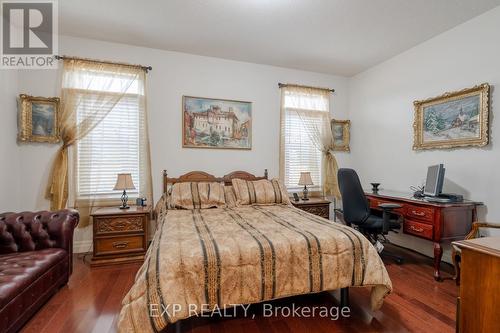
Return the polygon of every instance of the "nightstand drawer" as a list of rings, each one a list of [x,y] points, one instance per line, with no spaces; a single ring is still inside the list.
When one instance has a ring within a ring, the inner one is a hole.
[[[128,215],[126,216],[97,217],[94,218],[95,228],[96,235],[103,234],[131,232],[144,232],[144,215]]]
[[[300,207],[300,209],[318,216],[325,217],[323,218],[329,219],[329,206],[302,206],[304,207]]]
[[[136,236],[126,236],[105,238],[99,239],[95,239],[95,246],[94,244],[95,251],[94,255],[98,256],[103,255],[118,254],[132,252],[144,252],[146,249],[144,242],[144,235],[138,235]]]
[[[315,215],[329,219],[330,205],[330,201],[324,198],[320,197],[312,197],[308,200],[303,200],[295,201],[292,197],[291,201],[292,205],[297,208]]]

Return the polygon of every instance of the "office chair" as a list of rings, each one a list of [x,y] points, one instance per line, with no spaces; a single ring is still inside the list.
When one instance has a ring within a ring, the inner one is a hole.
[[[397,208],[401,208],[400,205],[388,203],[377,205],[382,211],[382,217],[375,214],[371,210],[367,199],[362,188],[358,175],[353,169],[341,168],[338,172],[338,181],[343,203],[343,216],[345,221],[348,226],[355,225],[359,231],[365,235],[374,245],[379,241],[389,243],[385,236],[390,231],[394,231],[400,229],[400,222],[396,219],[391,219],[391,211]],[[396,263],[401,264],[404,258],[383,251],[383,255],[395,259]]]

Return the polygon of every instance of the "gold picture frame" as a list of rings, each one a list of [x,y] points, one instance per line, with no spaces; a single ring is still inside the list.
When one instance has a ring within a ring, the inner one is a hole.
[[[60,98],[56,97],[35,97],[20,93],[19,98],[18,125],[18,140],[21,142],[37,142],[56,143],[60,142],[59,125],[59,118]]]
[[[490,88],[489,84],[485,83],[473,87],[454,92],[448,92],[439,96],[420,101],[414,101],[414,139],[413,150],[434,149],[442,149],[473,146],[479,147],[486,146],[489,142],[488,134],[489,132],[489,96]]]
[[[332,119],[330,126],[331,126],[334,143],[333,151],[339,151],[350,152],[350,120],[340,120]]]

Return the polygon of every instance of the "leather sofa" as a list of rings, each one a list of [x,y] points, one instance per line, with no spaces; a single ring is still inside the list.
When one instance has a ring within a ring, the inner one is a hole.
[[[78,212],[74,210],[49,211],[0,214],[0,332],[16,332],[36,313],[51,296],[67,283],[72,270],[72,254],[73,232],[79,220]]]

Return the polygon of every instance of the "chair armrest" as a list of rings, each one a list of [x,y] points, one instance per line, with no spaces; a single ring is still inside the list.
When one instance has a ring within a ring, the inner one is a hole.
[[[395,209],[403,207],[401,205],[392,203],[383,203],[378,205],[378,209],[379,208],[383,210],[383,225],[382,230],[383,234],[387,234],[389,232],[390,228],[390,224],[389,213]]]
[[[401,208],[402,206],[398,204],[390,203],[382,203],[377,206],[383,210],[390,211],[394,209]]]
[[[466,240],[469,239],[473,239],[478,237],[480,227],[481,228],[489,228],[500,229],[500,224],[496,224],[484,222],[475,222],[472,224],[472,228],[470,232],[465,238]]]

